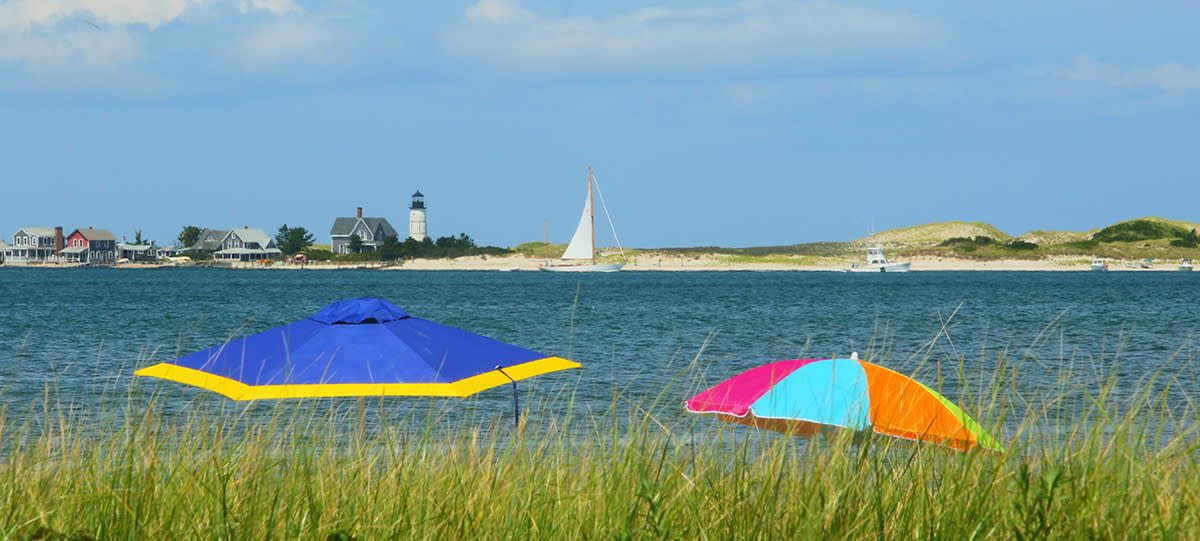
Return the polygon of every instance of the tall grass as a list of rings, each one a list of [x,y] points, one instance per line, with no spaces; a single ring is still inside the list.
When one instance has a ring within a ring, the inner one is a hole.
[[[709,374],[699,356],[651,395],[635,396],[616,385],[606,407],[579,404],[571,386],[526,393],[522,427],[513,428],[510,416],[492,418],[474,402],[408,401],[433,406],[399,409],[400,398],[377,402],[402,413],[359,430],[353,400],[282,401],[244,404],[206,396],[182,404],[163,393],[180,391],[174,384],[104,390],[106,411],[95,398],[66,397],[48,383],[39,400],[16,402],[0,394],[5,410],[0,417],[0,536],[7,538],[433,538],[896,538],[1163,538],[1194,537],[1200,529],[1200,478],[1196,410],[1188,390],[1166,369],[1145,375],[1131,388],[1118,362],[1065,376],[1053,389],[1022,389],[1020,370],[1039,369],[1030,359],[1001,352],[975,375],[959,359],[930,360],[930,349],[915,356],[954,383],[946,392],[1009,446],[1006,453],[948,451],[941,447],[874,437],[840,435],[804,440],[681,414],[680,400],[726,374]]]

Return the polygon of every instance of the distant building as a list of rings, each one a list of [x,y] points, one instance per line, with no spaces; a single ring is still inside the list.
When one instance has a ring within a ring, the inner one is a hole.
[[[110,264],[117,260],[116,237],[106,229],[95,229],[89,226],[85,229],[76,229],[66,237],[66,247],[60,251],[64,261],[94,264]]]
[[[170,246],[160,246],[156,247],[155,254],[158,259],[163,259],[176,256],[185,248],[177,244]]]
[[[59,261],[58,253],[62,246],[62,227],[27,227],[20,229],[12,235],[13,242],[10,247],[6,249],[5,260],[6,264],[22,264],[52,262]]]
[[[117,258],[135,262],[157,261],[159,259],[158,252],[158,247],[154,246],[152,242],[149,244],[130,244],[122,242],[117,244]]]
[[[202,229],[195,243],[185,248],[177,249],[164,249],[159,257],[168,257],[174,253],[206,253],[212,255],[214,259],[230,261],[252,261],[268,259],[280,256],[281,252],[274,243],[274,239],[268,235],[262,229],[245,226],[243,228],[224,230]]]
[[[426,208],[423,195],[419,190],[413,194],[410,209],[410,218],[409,237],[422,242],[427,236]]]
[[[0,240],[0,264],[4,264],[7,258],[11,256],[11,252],[12,246],[8,243],[4,241]]]
[[[221,249],[222,240],[227,236],[230,230],[214,230],[205,228],[201,230],[196,242],[191,245],[180,250],[180,252],[195,252],[212,254]]]
[[[361,242],[360,251],[375,251],[387,237],[395,237],[400,240],[396,231],[385,218],[377,217],[362,217],[362,207],[358,207],[356,217],[337,217],[331,229],[331,251],[340,254],[351,253],[350,246],[350,238],[356,234]]]
[[[229,229],[219,244],[219,250],[212,253],[215,259],[222,260],[233,260],[245,262],[270,259],[281,255],[281,250],[276,247],[274,240],[261,229],[244,227],[240,229]]]

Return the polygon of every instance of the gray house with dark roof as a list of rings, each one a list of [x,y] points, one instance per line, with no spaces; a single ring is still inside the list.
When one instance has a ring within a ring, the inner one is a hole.
[[[215,258],[221,260],[253,261],[264,260],[280,256],[282,252],[276,246],[273,239],[261,229],[244,227],[245,228],[228,230],[226,234],[221,240],[219,245],[220,249],[212,253]]]
[[[180,250],[180,252],[199,252],[211,254],[221,249],[222,240],[228,235],[229,230],[215,230],[204,228],[200,233],[196,242],[189,246]]]
[[[118,261],[125,260],[136,262],[156,261],[159,259],[157,255],[158,247],[154,246],[153,242],[146,244],[134,244],[119,242],[116,244]]]
[[[362,217],[362,208],[358,207],[356,217],[337,217],[331,229],[331,251],[340,254],[352,253],[349,246],[352,235],[357,235],[362,243],[361,251],[373,251],[383,244],[384,239],[393,236],[400,240],[399,236],[396,231],[385,218],[377,217]]]

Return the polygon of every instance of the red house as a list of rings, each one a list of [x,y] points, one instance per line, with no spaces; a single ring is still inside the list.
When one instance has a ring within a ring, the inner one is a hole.
[[[96,264],[113,263],[116,259],[116,238],[112,233],[106,230],[89,228],[85,229],[75,229],[65,240],[66,247],[61,251],[61,255],[65,257],[66,261]]]

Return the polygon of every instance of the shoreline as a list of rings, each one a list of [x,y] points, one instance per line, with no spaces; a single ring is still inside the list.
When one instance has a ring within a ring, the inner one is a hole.
[[[537,272],[538,268],[546,260],[520,255],[501,256],[471,256],[449,259],[421,259],[405,261],[400,264],[375,262],[345,263],[310,262],[305,264],[240,262],[219,265],[213,268],[288,270],[375,270],[398,271],[410,270],[431,271],[498,271],[505,270]],[[728,256],[713,254],[680,256],[672,254],[655,254],[651,253],[631,257],[623,271],[686,272],[758,271],[840,272],[849,271],[851,264],[858,260],[850,258],[825,258],[817,263],[802,264],[783,261],[759,262],[735,262]],[[910,261],[912,272],[931,271],[1022,271],[1091,272],[1090,261],[1077,257],[1068,257],[1033,260],[1004,259],[984,261],[942,257],[913,257],[899,262]],[[1149,271],[1164,272],[1179,272],[1177,263],[1165,262],[1153,264],[1150,268],[1141,268],[1128,262],[1110,262],[1109,272]],[[178,265],[146,263],[122,263],[102,268],[129,269],[183,268],[207,268],[201,265]],[[82,268],[86,265],[52,264],[29,265],[0,265],[0,268]]]

